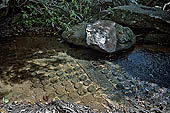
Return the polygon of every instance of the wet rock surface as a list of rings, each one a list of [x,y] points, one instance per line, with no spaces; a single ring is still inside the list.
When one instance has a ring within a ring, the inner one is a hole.
[[[145,44],[146,43],[154,43],[159,44],[165,46],[170,46],[169,41],[170,43],[170,37],[169,39],[170,35],[170,34],[162,33],[156,34],[158,33],[149,33],[151,34],[147,34],[143,39]]]
[[[112,7],[120,6],[127,5],[133,5],[137,4],[136,0],[102,0],[98,1],[94,0],[92,2],[92,7],[91,5],[92,12],[90,13],[94,14],[94,15],[102,10]]]
[[[108,11],[104,11],[98,16],[99,18],[112,20],[120,24],[126,25],[137,28],[147,28],[156,29],[162,32],[166,33],[170,33],[170,15],[168,11],[164,11],[156,8],[144,6],[136,5],[126,5],[128,6],[123,6],[115,7],[111,9]]]
[[[90,49],[80,48],[72,48],[65,44],[58,43],[56,39],[51,37],[36,36],[34,37],[17,37],[13,41],[1,41],[0,46],[1,47],[0,51],[0,93],[0,97],[4,102],[13,101],[34,103],[39,102],[41,103],[53,101],[55,102],[47,104],[42,104],[43,108],[30,105],[29,108],[24,104],[17,104],[13,104],[13,109],[20,108],[23,110],[26,109],[32,110],[37,108],[37,110],[44,110],[49,107],[49,109],[60,108],[60,104],[53,104],[56,103],[64,103],[57,100],[63,100],[71,103],[63,104],[68,111],[72,108],[72,103],[80,104],[85,106],[89,106],[93,111],[88,112],[106,112],[107,110],[111,112],[122,112],[124,111],[132,113],[141,111],[145,113],[150,112],[163,112],[168,113],[170,109],[170,83],[169,79],[170,71],[169,69],[170,65],[170,57],[169,49],[159,46],[153,47],[153,45],[141,45],[134,48],[134,50],[122,51],[112,56],[106,56]],[[12,105],[9,103],[7,104],[0,104],[1,109],[6,107]],[[75,109],[80,109],[75,107]]]
[[[111,53],[125,49],[128,49],[133,46],[136,42],[136,37],[132,30],[130,28],[126,27],[124,27],[112,21],[108,20],[100,20],[91,24],[85,23],[81,23],[78,25],[74,26],[71,30],[72,31],[65,31],[62,35],[64,39],[68,42],[72,44],[86,47],[90,48],[106,53]]]

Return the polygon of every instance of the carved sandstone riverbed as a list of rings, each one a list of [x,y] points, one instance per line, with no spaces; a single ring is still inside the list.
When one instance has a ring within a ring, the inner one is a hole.
[[[105,103],[110,103],[115,106],[122,105],[128,108],[137,108],[146,111],[150,111],[154,108],[167,112],[169,110],[170,100],[170,52],[169,54],[170,49],[164,47],[149,45],[140,45],[128,51],[122,51],[111,56],[106,56],[96,51],[84,48],[71,47],[66,44],[61,44],[56,38],[50,37],[35,36],[31,37],[15,37],[11,40],[7,41],[8,40],[1,41],[0,46],[0,99],[6,98],[10,101],[24,101],[28,102],[47,101],[55,99],[68,101],[89,106],[97,110],[103,110],[107,108]]]

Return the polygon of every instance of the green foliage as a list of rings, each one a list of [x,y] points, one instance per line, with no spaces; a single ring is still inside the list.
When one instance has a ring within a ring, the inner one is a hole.
[[[30,0],[30,1],[27,2],[27,5],[24,5],[23,9],[22,7],[22,16],[23,18],[21,22],[18,23],[28,27],[37,26],[57,27],[59,27],[63,29],[64,30],[69,30],[71,26],[72,26],[78,23],[86,20],[91,17],[90,13],[91,11],[90,6],[92,2],[91,0],[73,0],[70,2],[68,2],[64,0],[61,2],[56,3],[58,4],[53,5],[43,2],[39,0],[35,0],[34,2]]]
[[[25,5],[22,10],[22,16],[23,18],[21,22],[19,23],[21,24],[28,27],[37,26],[45,26],[54,27],[56,23],[56,19],[57,20],[55,16],[56,16],[55,12],[51,11],[46,7],[42,7],[40,11],[37,7],[40,5],[36,4],[35,5],[31,4],[27,4],[29,5]]]

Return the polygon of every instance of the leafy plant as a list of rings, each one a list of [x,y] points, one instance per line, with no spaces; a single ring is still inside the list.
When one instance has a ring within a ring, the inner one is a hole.
[[[92,3],[92,0],[73,0],[70,2],[68,2],[64,0],[62,2],[48,3],[41,0],[29,0],[26,5],[25,4],[23,8],[22,6],[22,16],[23,18],[21,22],[18,23],[21,24],[21,25],[29,27],[38,26],[57,27],[59,27],[63,29],[64,30],[70,30],[71,26],[72,26],[80,22],[85,21],[89,18],[91,17],[90,12],[91,12],[91,8],[90,7]]]

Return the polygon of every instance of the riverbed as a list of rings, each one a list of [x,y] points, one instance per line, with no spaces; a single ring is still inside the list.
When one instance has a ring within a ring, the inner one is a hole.
[[[8,101],[28,102],[32,103],[39,102],[49,102],[53,100],[62,100],[84,105],[89,106],[97,111],[106,110],[108,105],[125,107],[126,108],[140,109],[144,111],[149,111],[153,108],[159,109],[163,112],[168,112],[170,104],[170,48],[157,45],[142,44],[138,44],[128,50],[121,51],[113,54],[107,55],[101,53],[97,51],[81,47],[74,46],[63,42],[60,38],[49,36],[34,35],[36,36],[18,36],[2,40],[1,39],[0,46],[0,99]]]

